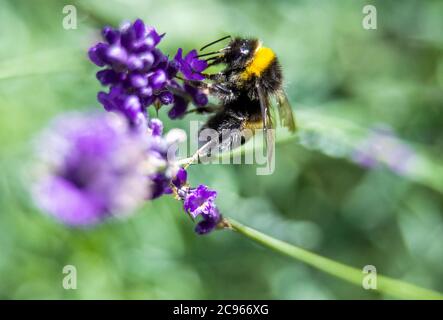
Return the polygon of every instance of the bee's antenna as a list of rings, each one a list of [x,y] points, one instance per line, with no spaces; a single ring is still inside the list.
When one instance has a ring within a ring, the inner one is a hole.
[[[197,56],[198,58],[206,56],[215,54],[219,54],[221,52],[219,51],[212,51],[214,52],[204,53],[206,54],[201,54]]]
[[[220,57],[218,56],[214,56],[216,57],[211,57],[205,60],[207,62],[218,59]]]
[[[202,47],[200,50],[201,51],[209,47],[210,46],[211,46],[226,39],[231,38],[231,36],[229,35],[227,36],[226,36],[210,43]]]

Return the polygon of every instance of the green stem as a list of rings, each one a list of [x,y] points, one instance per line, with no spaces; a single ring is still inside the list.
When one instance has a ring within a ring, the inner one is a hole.
[[[329,274],[361,287],[363,279],[366,275],[360,270],[321,256],[277,239],[271,237],[256,230],[246,226],[232,219],[226,219],[225,224],[237,232],[262,245],[273,250],[300,261]],[[396,298],[405,299],[443,299],[443,294],[435,291],[423,288],[398,280],[383,276],[377,274],[377,291]]]

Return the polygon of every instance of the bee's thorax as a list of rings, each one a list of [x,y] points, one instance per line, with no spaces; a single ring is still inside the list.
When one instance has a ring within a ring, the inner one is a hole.
[[[267,69],[276,58],[275,53],[271,49],[266,47],[258,46],[251,60],[244,70],[241,74],[241,78],[244,80],[247,80],[254,76],[260,77],[263,72]]]

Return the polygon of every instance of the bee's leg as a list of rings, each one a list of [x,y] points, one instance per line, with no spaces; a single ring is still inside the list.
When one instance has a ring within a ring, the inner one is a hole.
[[[212,81],[220,83],[226,81],[226,77],[225,73],[221,72],[212,74],[203,73],[203,74],[206,78]]]
[[[214,113],[220,111],[222,108],[223,107],[219,105],[209,104],[204,106],[195,108],[190,110],[186,111],[186,114],[192,113],[196,113],[200,114],[205,113]]]
[[[218,56],[220,57],[215,57],[206,59],[206,62],[209,62],[207,66],[208,69],[209,67],[223,63],[224,57],[222,56]]]
[[[231,110],[222,109],[210,118],[206,124],[200,129],[199,138],[203,130],[208,129],[214,130],[216,138],[202,143],[197,151],[190,157],[180,161],[185,169],[190,165],[196,162],[201,158],[206,157],[210,157],[212,151],[217,150],[217,152],[221,152],[229,150],[244,143],[248,138],[244,137],[243,130],[247,119],[243,115],[235,113]],[[209,134],[207,136],[213,137],[213,135]]]
[[[226,82],[222,81],[216,81],[209,83],[208,83],[201,81],[187,81],[188,84],[203,91],[208,94],[219,95],[229,95],[233,94],[233,92],[226,84]]]
[[[206,154],[201,152],[200,156],[211,157],[211,153],[214,149],[218,152],[223,152],[232,150],[244,144],[251,136],[248,132],[251,130],[245,130],[248,117],[246,114],[230,109],[223,109],[210,118],[200,131],[200,135],[205,129],[215,130],[217,137],[217,145],[212,145],[212,149],[207,149]],[[208,134],[212,136],[211,132]]]
[[[199,158],[200,156],[205,154],[208,150],[216,145],[217,145],[217,141],[210,140],[212,141],[207,142],[198,149],[191,157],[184,159],[185,163],[183,164],[183,168],[186,169],[192,164],[196,162]]]
[[[222,85],[202,82],[200,81],[187,81],[188,84],[203,91],[204,93],[208,94],[212,94],[220,97],[228,95],[233,96],[233,92],[230,89],[226,88]],[[217,105],[211,104],[207,104],[206,106],[202,106],[188,111],[185,113],[213,113],[218,112],[222,107]],[[190,102],[193,100],[192,96],[177,89],[169,85],[168,90]]]
[[[215,96],[221,99],[228,100],[232,100],[235,96],[235,94],[233,90],[229,88],[225,82],[219,82],[221,83],[216,82],[210,83],[200,82],[196,87],[198,88],[207,94]]]

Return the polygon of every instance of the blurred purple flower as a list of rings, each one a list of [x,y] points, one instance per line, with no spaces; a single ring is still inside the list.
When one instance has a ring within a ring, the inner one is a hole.
[[[39,162],[40,176],[32,190],[37,203],[41,208],[68,225],[76,226],[91,225],[113,215],[120,215],[133,210],[145,200],[157,198],[168,191],[172,179],[183,176],[176,162],[176,152],[179,144],[186,136],[182,130],[174,129],[162,136],[163,125],[159,119],[151,119],[147,125],[150,130],[146,133],[132,130],[125,119],[117,114],[100,116],[96,115],[90,116],[75,114],[57,119],[53,125],[41,138],[39,142],[41,158]]]
[[[408,171],[415,157],[415,153],[412,148],[398,139],[390,128],[380,127],[373,129],[372,133],[366,138],[356,150],[352,156],[354,162],[366,168],[373,168],[382,164],[398,174],[403,174]]]
[[[97,223],[113,215],[120,216],[137,208],[149,194],[149,183],[144,174],[144,164],[146,148],[145,138],[128,128],[127,121],[116,115],[88,116],[77,114],[71,114],[65,117],[57,118],[53,124],[40,138],[38,143],[40,159],[37,163],[38,177],[33,189],[33,195],[39,207],[67,225],[76,226],[85,226]]]
[[[198,234],[205,234],[215,229],[221,218],[220,214],[215,204],[216,192],[203,185],[191,189],[187,183],[187,171],[178,166],[176,155],[178,145],[186,136],[182,130],[173,129],[163,136],[163,125],[159,119],[152,119],[147,123],[148,132],[134,131],[124,117],[118,114],[94,115],[71,114],[56,119],[52,125],[38,140],[39,161],[35,161],[37,178],[32,188],[34,198],[38,206],[63,223],[72,226],[87,226],[95,224],[113,216],[121,216],[134,210],[146,200],[153,199],[176,190],[186,212],[195,219],[201,215],[201,219],[197,224],[195,230]]]
[[[161,120],[154,118],[149,121],[149,125],[148,126],[151,130],[151,134],[154,136],[161,136],[163,133],[163,124],[161,121]]]

